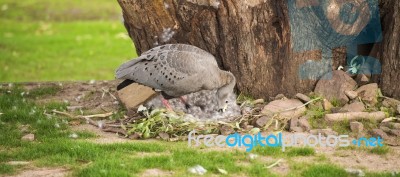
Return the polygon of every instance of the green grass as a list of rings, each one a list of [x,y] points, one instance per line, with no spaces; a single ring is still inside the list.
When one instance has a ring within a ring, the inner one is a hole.
[[[314,165],[306,169],[302,174],[302,176],[307,177],[327,177],[342,176],[340,177],[348,176],[348,175],[345,170],[336,166],[327,164],[323,164],[319,165]]]
[[[78,0],[71,1],[63,0],[59,1],[45,0],[30,0],[22,1],[0,0],[0,8],[8,7],[7,10],[0,10],[0,21],[1,25],[0,30],[0,82],[48,81],[67,80],[96,80],[113,79],[114,70],[122,63],[127,60],[136,56],[135,50],[132,42],[126,35],[126,31],[121,21],[121,11],[117,2],[105,0],[88,1]]]
[[[319,108],[315,106],[312,106],[314,107],[310,107],[307,111],[306,114],[309,118],[308,120],[312,128],[326,128],[327,126],[327,124],[325,120],[324,119],[325,114],[326,114],[323,108]]]
[[[34,99],[22,94],[26,91],[16,86],[12,89],[8,89],[4,88],[0,89],[0,112],[5,114],[0,116],[0,132],[2,132],[2,136],[0,136],[0,174],[15,174],[24,166],[13,166],[5,164],[10,161],[27,161],[32,162],[34,166],[41,167],[64,167],[70,169],[73,176],[139,176],[144,170],[148,169],[155,168],[167,171],[173,171],[176,176],[188,175],[186,170],[190,167],[200,164],[209,171],[208,174],[219,174],[218,169],[223,169],[232,174],[236,174],[244,172],[254,176],[261,174],[267,175],[271,173],[267,169],[258,167],[259,162],[254,161],[250,167],[239,166],[236,162],[241,161],[247,161],[247,153],[237,150],[224,152],[216,151],[202,151],[199,149],[188,147],[186,142],[136,141],[129,143],[105,144],[96,144],[85,140],[96,137],[95,134],[88,132],[75,132],[70,129],[67,123],[68,119],[63,117],[53,116],[49,117],[43,114],[44,111],[48,112],[54,109],[65,109],[66,104],[55,103],[51,103],[44,105],[38,105],[33,102]],[[35,141],[31,142],[22,141],[21,138],[24,134],[18,129],[23,125],[28,126],[30,132],[35,134]],[[53,87],[43,88],[32,91],[35,96],[47,96],[41,91],[46,90],[50,90],[49,94],[55,93],[58,89]],[[76,140],[69,137],[73,132],[79,136]],[[153,155],[143,155],[143,153],[156,153]]]
[[[59,92],[61,88],[58,86],[51,86],[49,87],[42,87],[30,90],[29,93],[26,93],[29,98],[35,98],[47,95],[54,95],[58,92]]]
[[[0,88],[0,112],[5,114],[0,116],[0,130],[1,134],[0,139],[0,175],[9,174],[16,174],[20,171],[30,167],[7,165],[8,161],[28,161],[32,164],[28,166],[45,167],[61,167],[69,169],[72,176],[139,176],[147,169],[158,169],[173,172],[173,176],[191,176],[187,171],[189,167],[200,165],[207,169],[207,176],[221,175],[218,169],[224,169],[229,175],[266,176],[279,176],[266,167],[272,163],[263,161],[263,156],[276,159],[286,159],[290,168],[288,176],[347,176],[343,169],[333,165],[327,164],[330,160],[323,155],[316,155],[315,149],[307,147],[289,147],[283,153],[281,148],[265,147],[256,146],[250,153],[258,154],[258,158],[252,160],[248,158],[248,153],[240,150],[219,151],[207,150],[203,147],[188,147],[187,142],[139,141],[134,141],[126,143],[104,144],[97,144],[87,140],[97,137],[94,133],[83,131],[72,131],[67,124],[68,118],[56,116],[45,116],[43,112],[49,112],[54,109],[64,110],[67,105],[63,103],[48,103],[44,105],[35,104],[34,99],[38,97],[47,97],[46,90],[49,95],[57,93],[59,87],[44,87],[29,91],[33,95],[20,94],[28,91],[19,88],[17,84],[12,89]],[[30,132],[35,134],[35,141],[31,142],[22,141],[21,138],[24,134],[19,130],[22,125],[28,126]],[[364,148],[372,153],[383,155],[389,152],[388,147],[384,148]],[[313,156],[316,162],[294,162],[296,157]],[[367,176],[388,176],[384,173],[367,173]],[[72,133],[76,133],[79,137],[75,140],[69,137]],[[240,165],[246,163],[250,165]]]
[[[383,155],[388,154],[390,150],[388,146],[386,146],[378,147],[380,146],[369,149],[369,152],[374,154]]]

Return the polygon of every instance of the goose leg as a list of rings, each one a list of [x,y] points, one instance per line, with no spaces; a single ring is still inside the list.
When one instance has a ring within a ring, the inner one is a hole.
[[[181,102],[184,104],[186,109],[188,109],[192,106],[191,105],[187,103],[186,99],[182,96],[180,97],[179,97]]]
[[[166,101],[166,99],[162,97],[161,99],[163,104],[166,108],[168,111],[172,111],[172,108],[169,103],[167,99]]]

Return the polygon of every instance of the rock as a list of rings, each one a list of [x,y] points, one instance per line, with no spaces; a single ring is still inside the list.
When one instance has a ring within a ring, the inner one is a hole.
[[[353,102],[355,103],[347,104],[339,110],[341,111],[339,112],[361,112],[365,111],[365,108],[363,103],[359,102]]]
[[[261,128],[265,126],[270,121],[270,117],[264,116],[260,117],[260,118],[256,120],[255,125],[255,127],[257,127]]]
[[[310,130],[310,133],[314,135],[316,135],[320,134],[326,136],[333,135],[337,136],[338,134],[338,133],[329,128],[325,129],[316,129]]]
[[[376,83],[372,83],[372,84],[365,85],[357,89],[356,91],[361,99],[367,104],[372,107],[376,105],[377,102],[378,104],[377,94],[378,96],[378,86]]]
[[[283,117],[289,119],[296,117],[298,117],[297,118],[301,116],[306,112],[306,108],[304,107],[302,102],[296,99],[292,99],[288,100],[276,100],[271,102],[264,107],[261,112],[264,115],[268,116],[272,116],[275,114],[279,114],[280,117]],[[300,107],[301,108],[298,108],[296,107]],[[296,108],[298,109],[292,109]]]
[[[386,133],[388,133],[392,130],[388,127],[384,126],[380,126],[379,129],[380,129]]]
[[[224,135],[229,135],[234,133],[235,132],[233,128],[231,126],[227,125],[222,125],[219,129],[221,134]]]
[[[35,135],[33,134],[28,134],[24,136],[20,139],[23,141],[34,141],[35,139]]]
[[[255,127],[251,125],[248,125],[244,127],[245,131],[249,131],[253,129]]]
[[[389,139],[389,137],[383,130],[379,129],[374,129],[372,130],[371,130],[370,134],[374,137],[376,137],[374,138],[380,137],[385,140]]]
[[[334,107],[331,109],[331,113],[339,113],[342,108],[340,107]]]
[[[319,101],[312,103],[308,105],[308,108],[313,109],[317,109],[322,110],[323,108],[323,106],[321,102]]]
[[[74,133],[71,133],[69,136],[69,138],[75,139],[79,138],[78,134]]]
[[[400,137],[400,129],[393,129],[389,131],[389,134],[399,137]]]
[[[250,153],[248,156],[249,161],[250,160],[253,160],[259,157],[258,156],[257,154]]]
[[[141,138],[142,136],[142,135],[136,132],[135,132],[128,136],[129,139],[136,140]]]
[[[363,131],[363,127],[364,128],[362,123],[358,122],[354,121],[356,122],[351,122],[350,125],[350,127],[353,133],[361,133]]]
[[[293,132],[304,132],[303,128],[299,127],[290,127],[290,131]]]
[[[298,93],[294,96],[303,102],[304,103],[311,101],[311,99],[307,96],[301,93]]]
[[[326,99],[324,99],[323,102],[323,109],[327,111],[330,111],[334,106],[330,103],[331,102]]]
[[[159,136],[162,140],[169,140],[170,137],[168,133],[162,132],[161,133],[160,131]]]
[[[400,101],[392,98],[385,97],[383,101],[382,100],[382,105],[385,107],[389,108],[393,108],[394,109],[399,113],[400,110],[398,110],[399,108],[398,106],[400,105]]]
[[[242,115],[247,114],[251,114],[252,110],[250,107],[244,107],[241,111],[241,113]]]
[[[384,120],[386,118],[386,114],[384,112],[378,111],[380,112],[370,112],[372,113],[364,112],[352,112],[342,113],[326,114],[325,116],[325,120],[331,122],[348,120],[351,121],[363,120],[366,119],[380,121]]]
[[[358,97],[358,93],[354,91],[348,90],[350,91],[345,91],[345,93],[348,97],[348,98],[352,100]]]
[[[346,104],[349,100],[345,93],[346,91],[350,91],[356,88],[357,83],[349,76],[344,71],[338,70],[334,70],[332,73],[332,77],[330,80],[329,78],[325,79],[328,76],[323,76],[323,79],[319,80],[316,86],[315,91],[316,94],[323,96],[329,100],[330,101],[337,99],[342,105]]]
[[[126,108],[128,110],[136,109],[137,108],[141,105],[152,98],[157,95],[150,87],[145,86],[134,83],[135,84],[131,84],[123,89],[118,91],[117,94],[119,99]]]
[[[391,128],[396,129],[400,129],[400,123],[392,123],[390,124]]]
[[[384,126],[389,128],[392,129],[400,129],[400,123],[390,122],[383,122],[379,124],[381,125],[379,126]]]
[[[279,94],[275,96],[274,99],[275,100],[282,100],[282,99],[286,100],[287,99],[284,94]]]
[[[20,132],[23,134],[27,134],[31,131],[29,131],[30,127],[30,125],[21,125],[20,127],[19,125]]]
[[[258,100],[254,100],[252,103],[255,105],[257,104],[261,104],[265,103],[265,100],[263,99],[256,99]]]
[[[397,109],[396,110],[397,114],[400,114],[400,103],[398,106],[397,104]]]
[[[348,174],[357,176],[358,177],[364,177],[365,175],[365,174],[362,170],[358,169],[346,168],[345,170]]]
[[[189,168],[188,171],[190,173],[198,175],[203,175],[208,172],[207,171],[204,167],[203,167],[199,165],[196,165],[196,166]]]
[[[362,86],[367,84],[371,81],[370,80],[365,74],[358,74],[356,78],[356,81],[359,86]]]
[[[306,118],[302,117],[303,118],[300,118],[298,122],[299,126],[300,127],[305,131],[309,131],[311,128],[311,126]]]
[[[295,118],[290,119],[289,124],[289,129],[290,131],[292,127],[297,127],[298,125],[298,117],[293,117]]]

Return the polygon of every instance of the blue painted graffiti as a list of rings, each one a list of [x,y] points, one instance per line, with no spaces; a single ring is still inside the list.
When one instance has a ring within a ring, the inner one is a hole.
[[[362,73],[367,74],[381,74],[381,63],[375,58],[367,56],[359,56],[357,53],[357,46],[363,44],[376,43],[382,41],[382,33],[379,14],[378,0],[288,0],[292,44],[291,47],[294,52],[301,52],[315,50],[320,50],[322,54],[322,58],[318,61],[308,60],[299,67],[299,75],[300,79],[330,79],[332,68],[332,50],[335,48],[345,46],[347,47],[347,71],[356,74]]]

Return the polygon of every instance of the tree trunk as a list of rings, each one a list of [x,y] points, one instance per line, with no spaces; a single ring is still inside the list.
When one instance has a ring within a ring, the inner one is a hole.
[[[380,4],[381,8],[382,27],[383,33],[383,40],[381,46],[380,56],[382,64],[382,76],[380,84],[383,93],[388,96],[400,99],[400,36],[400,1],[396,0],[381,0]]]
[[[337,25],[337,20],[332,20],[332,12],[324,12],[329,16],[325,20],[318,14],[321,10],[317,8],[308,8],[310,14],[291,13],[304,7],[315,6],[318,1],[312,0],[150,0],[118,0],[122,8],[127,29],[136,46],[138,54],[159,45],[170,43],[184,43],[197,46],[213,54],[221,67],[232,72],[237,77],[237,87],[239,91],[257,98],[267,98],[282,93],[288,96],[292,96],[299,92],[307,93],[313,90],[317,80],[323,73],[336,68],[340,65],[346,66],[346,47],[356,36],[347,33],[355,34],[360,32],[365,24],[361,22],[350,29],[345,25]],[[314,79],[304,79],[302,74],[318,73]],[[398,58],[398,44],[390,43],[390,46],[382,47],[384,51],[396,44]],[[303,65],[313,59],[313,65]],[[335,26],[335,31],[326,28],[331,26]],[[302,25],[309,28],[296,29]],[[394,68],[393,63],[384,62]],[[319,45],[312,47],[314,41]],[[393,72],[399,76],[400,71]],[[394,80],[385,79],[390,83]],[[390,89],[383,89],[389,93]],[[326,2],[320,4],[327,6]],[[383,86],[387,85],[383,82]]]

